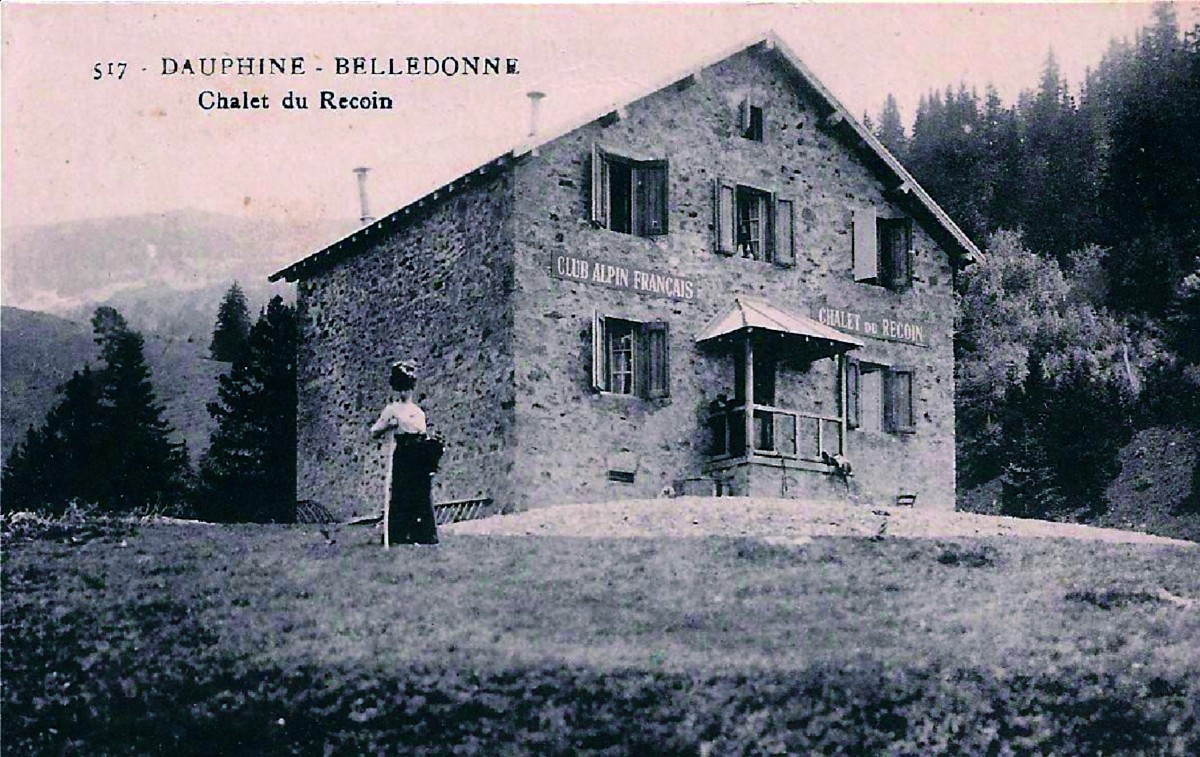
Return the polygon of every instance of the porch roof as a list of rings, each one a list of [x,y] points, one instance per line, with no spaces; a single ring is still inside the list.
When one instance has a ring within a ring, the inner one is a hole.
[[[697,343],[703,343],[729,336],[744,330],[756,329],[827,343],[835,353],[863,347],[864,343],[858,339],[808,317],[787,311],[760,299],[742,296],[735,299],[731,306],[712,319],[697,338]]]

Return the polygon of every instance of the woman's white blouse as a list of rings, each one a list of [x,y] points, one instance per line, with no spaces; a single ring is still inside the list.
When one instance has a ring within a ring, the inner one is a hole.
[[[380,416],[370,430],[373,435],[381,433],[390,428],[394,434],[416,433],[421,435],[427,432],[425,413],[413,402],[398,401],[389,404],[384,408]]]

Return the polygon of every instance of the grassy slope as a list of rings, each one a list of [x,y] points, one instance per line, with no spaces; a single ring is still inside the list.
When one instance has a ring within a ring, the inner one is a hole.
[[[307,528],[153,526],[119,546],[99,540],[78,546],[39,542],[17,545],[4,555],[4,731],[10,744],[56,749],[73,732],[92,750],[134,739],[145,750],[215,738],[229,748],[289,749],[469,746],[500,739],[513,748],[555,751],[649,748],[693,752],[706,742],[721,751],[770,742],[788,749],[831,749],[827,737],[859,749],[906,741],[913,750],[985,748],[989,738],[1023,739],[1030,749],[1200,748],[1200,613],[1157,598],[1159,588],[1184,597],[1200,597],[1200,557],[1195,549],[1039,540],[901,540],[821,539],[791,549],[743,539],[578,539],[448,536],[439,549],[399,548],[387,553],[366,544],[369,532],[347,530],[333,546]]]

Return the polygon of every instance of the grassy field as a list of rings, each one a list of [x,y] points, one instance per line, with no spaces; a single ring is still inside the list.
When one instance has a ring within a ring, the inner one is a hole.
[[[1200,753],[1200,601],[1200,550],[1176,546],[1093,543],[1054,539],[817,539],[787,547],[741,538],[643,539],[446,535],[440,548],[371,546],[372,531],[345,529],[331,545],[312,527],[149,525],[125,535],[12,542],[3,553],[3,736],[5,752],[346,753],[624,753],[703,754],[811,752],[972,753]]]

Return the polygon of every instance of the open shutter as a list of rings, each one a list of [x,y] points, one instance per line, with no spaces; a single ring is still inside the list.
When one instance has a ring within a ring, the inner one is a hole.
[[[791,199],[774,197],[774,238],[773,261],[782,266],[793,266],[795,262],[794,211],[795,202]]]
[[[735,187],[718,179],[714,183],[714,213],[715,249],[719,254],[732,255],[735,248],[734,213],[735,199]]]
[[[752,103],[749,98],[744,98],[739,105],[738,121],[740,134],[744,135],[751,129],[751,109]]]
[[[594,309],[591,332],[592,344],[592,388],[597,391],[605,391],[607,387],[605,349],[604,318]]]
[[[902,240],[903,258],[902,263],[903,277],[901,280],[901,285],[906,287],[912,284],[914,273],[914,253],[912,243],[912,219],[906,219],[902,225]]]
[[[875,281],[878,276],[878,244],[876,211],[872,208],[856,210],[853,217],[853,268],[855,281]]]
[[[643,362],[646,366],[645,397],[653,399],[669,397],[670,393],[670,377],[669,336],[668,323],[661,321],[644,323],[643,333],[646,356]]]
[[[853,358],[848,358],[847,363],[847,426],[852,429],[859,428],[861,424],[861,367],[859,361]]]
[[[666,235],[668,223],[667,192],[668,170],[666,161],[653,161],[640,164],[634,172],[638,195],[638,226],[637,233],[642,236]]]
[[[608,169],[603,150],[597,145],[593,143],[591,161],[591,205],[590,210],[592,223],[600,227],[606,228],[609,226],[608,191]]]

